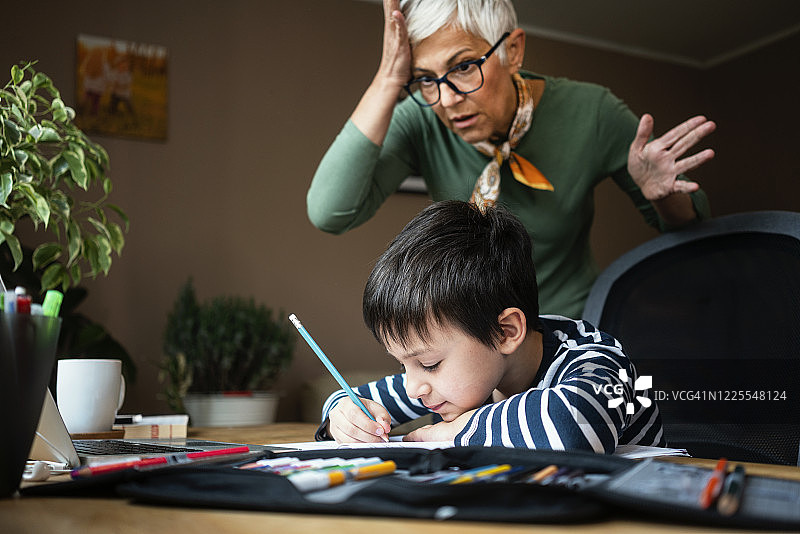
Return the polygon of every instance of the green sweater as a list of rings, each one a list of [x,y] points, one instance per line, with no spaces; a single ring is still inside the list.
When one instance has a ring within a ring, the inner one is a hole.
[[[507,162],[502,165],[499,203],[509,208],[524,224],[532,239],[539,291],[540,313],[581,317],[585,301],[599,271],[591,251],[589,238],[594,212],[593,188],[610,176],[631,199],[647,223],[663,231],[667,229],[651,204],[645,199],[627,171],[628,150],[637,129],[638,119],[625,104],[605,88],[593,84],[523,73],[526,78],[543,78],[546,82],[544,94],[534,112],[532,126],[515,151],[534,164],[554,186],[554,192],[533,189],[514,180]],[[396,107],[383,146],[374,145],[349,120],[319,164],[307,196],[308,215],[313,224],[324,231],[342,233],[368,220],[408,175],[424,177],[430,195],[435,200],[454,199],[469,200],[477,178],[489,160],[443,125],[430,108],[423,109],[407,98]],[[691,196],[700,219],[710,216],[706,195],[699,191]]]

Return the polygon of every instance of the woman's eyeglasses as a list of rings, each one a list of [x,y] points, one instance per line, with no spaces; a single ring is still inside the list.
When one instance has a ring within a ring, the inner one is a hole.
[[[491,48],[488,52],[478,59],[463,62],[450,69],[440,78],[424,77],[413,79],[404,86],[406,90],[415,102],[423,107],[430,107],[439,102],[441,95],[440,84],[444,83],[458,94],[468,94],[478,90],[484,85],[484,76],[482,70],[482,66],[503,41],[509,36],[511,32],[506,32]]]

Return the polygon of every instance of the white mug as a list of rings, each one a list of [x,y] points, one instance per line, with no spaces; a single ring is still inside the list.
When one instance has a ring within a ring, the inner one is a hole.
[[[117,412],[122,406],[125,395],[125,382],[121,372],[121,361],[106,359],[64,359],[58,361],[57,384],[57,402],[60,413],[70,434],[103,432],[111,430]]]

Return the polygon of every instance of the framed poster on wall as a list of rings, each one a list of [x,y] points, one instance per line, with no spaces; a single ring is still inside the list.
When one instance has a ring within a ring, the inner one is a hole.
[[[168,113],[167,71],[168,63],[167,49],[162,46],[80,34],[77,39],[76,84],[76,124],[86,132],[145,139],[162,140],[167,139]]]

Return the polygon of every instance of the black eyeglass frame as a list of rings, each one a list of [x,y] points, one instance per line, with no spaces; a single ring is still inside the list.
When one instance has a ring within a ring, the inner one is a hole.
[[[437,104],[441,99],[441,91],[440,86],[443,82],[457,94],[469,94],[478,91],[484,84],[484,75],[481,67],[496,50],[505,39],[509,36],[511,32],[505,32],[501,37],[489,50],[486,54],[477,59],[463,62],[456,65],[450,69],[440,78],[434,78],[426,76],[413,79],[404,85],[404,89],[415,102],[422,107],[431,107]],[[477,88],[467,91],[463,91],[457,88],[454,83],[447,78],[453,72],[468,65],[476,65],[481,75],[481,81]],[[433,103],[429,103],[423,99],[422,102],[415,97],[411,89],[411,85],[422,81],[432,82],[436,83],[438,93],[438,97]]]

